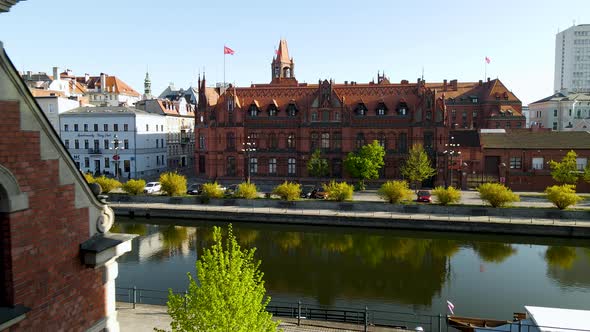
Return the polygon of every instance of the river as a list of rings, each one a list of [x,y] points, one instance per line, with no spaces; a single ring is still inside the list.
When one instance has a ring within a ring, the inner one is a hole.
[[[511,319],[513,312],[523,311],[523,305],[546,306],[590,310],[590,241],[544,237],[531,237],[351,228],[257,224],[240,222],[233,225],[237,239],[242,247],[256,247],[256,258],[260,259],[267,292],[275,303],[300,301],[331,307],[368,308],[392,312],[408,312],[420,314],[448,314],[446,300],[453,302],[456,315],[506,319]],[[140,234],[133,242],[133,251],[120,258],[118,286],[165,290],[169,289],[186,290],[188,272],[195,274],[195,260],[212,241],[212,227],[220,223],[198,221],[153,219],[128,219],[119,217],[112,231]]]

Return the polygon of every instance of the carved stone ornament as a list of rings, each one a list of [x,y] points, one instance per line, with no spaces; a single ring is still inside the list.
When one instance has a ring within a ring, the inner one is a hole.
[[[98,217],[96,222],[97,230],[100,233],[106,233],[112,226],[114,222],[114,214],[111,208],[107,206],[105,206],[102,211],[101,215]]]

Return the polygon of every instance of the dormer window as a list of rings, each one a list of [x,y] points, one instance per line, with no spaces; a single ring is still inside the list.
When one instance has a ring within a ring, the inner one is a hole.
[[[478,98],[476,97],[472,97],[471,100],[473,104],[477,104],[478,102]]]
[[[407,116],[408,110],[407,104],[405,102],[401,102],[399,105],[398,110],[398,115],[401,116]]]
[[[311,113],[311,121],[317,121],[318,119],[317,111],[316,113],[315,111]]]
[[[249,108],[249,113],[250,117],[255,117],[257,116],[259,111],[258,107],[254,104],[251,104]]]
[[[289,117],[293,117],[296,116],[298,110],[294,104],[289,104],[289,106],[287,108],[287,114]]]
[[[362,103],[359,103],[355,111],[357,115],[362,116],[366,116],[367,114],[367,110],[366,106]]]
[[[383,116],[387,113],[387,109],[384,103],[380,103],[378,106],[376,111],[377,115],[382,116]]]
[[[231,99],[228,99],[227,104],[227,109],[230,113],[231,112],[234,110],[234,102],[233,98],[229,98]]]
[[[268,110],[269,114],[270,117],[277,116],[278,111],[275,105],[271,105]]]

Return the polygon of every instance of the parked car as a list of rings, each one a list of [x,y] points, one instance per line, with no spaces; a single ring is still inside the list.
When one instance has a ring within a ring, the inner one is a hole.
[[[202,193],[202,184],[198,183],[196,183],[190,185],[187,190],[187,194],[192,195],[198,195]]]
[[[431,194],[429,191],[425,190],[419,190],[417,194],[417,202],[421,202],[430,203],[432,202],[431,198]]]
[[[311,185],[305,185],[301,187],[301,191],[300,196],[302,198],[310,198],[311,194],[315,188],[315,186]]]
[[[153,194],[158,192],[161,191],[161,183],[159,182],[149,182],[145,185],[144,189],[144,193],[149,194]]]
[[[225,190],[225,194],[229,196],[233,196],[237,191],[239,185],[237,184],[231,184],[233,185],[229,185]]]
[[[326,193],[321,186],[308,185],[304,185],[305,186],[302,186],[300,198],[318,199],[325,199],[327,195]]]

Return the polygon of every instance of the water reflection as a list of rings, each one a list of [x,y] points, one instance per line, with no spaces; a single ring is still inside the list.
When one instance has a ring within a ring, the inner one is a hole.
[[[539,273],[529,275],[524,287],[546,288],[549,281],[562,287],[582,287],[583,292],[590,293],[590,249],[582,246],[574,247],[561,245],[572,241],[565,240],[487,236],[481,235],[350,229],[294,226],[259,225],[239,223],[234,225],[234,232],[240,245],[247,248],[257,247],[256,257],[262,260],[261,269],[264,273],[266,288],[273,298],[292,301],[302,297],[314,300],[323,305],[333,305],[344,298],[349,303],[366,303],[370,301],[417,308],[430,308],[434,302],[444,302],[447,296],[470,298],[473,288],[482,286],[478,278],[490,278],[495,284],[485,286],[495,290],[505,290],[507,294],[516,290],[510,288],[512,273],[517,277],[527,273],[527,264],[536,269],[540,268],[546,271],[546,277]],[[186,287],[186,272],[194,272],[194,262],[204,249],[212,244],[212,223],[199,223],[199,227],[184,227],[172,224],[179,221],[162,221],[163,225],[155,225],[121,222],[112,229],[117,231],[141,234],[134,242],[133,251],[123,257],[119,282],[125,285],[134,285],[136,280],[126,280],[126,263],[142,265],[149,273],[143,287],[158,289],[172,288],[179,289]],[[489,303],[494,296],[503,302],[506,295],[500,291],[489,295]],[[480,263],[494,264],[494,269],[486,268]],[[493,273],[498,273],[502,280],[493,280]],[[544,304],[541,297],[530,304]],[[547,292],[547,299],[555,299],[555,294]],[[519,303],[508,310],[523,309]],[[467,268],[475,263],[479,267],[474,270]],[[454,284],[454,280],[464,280],[462,284]]]

